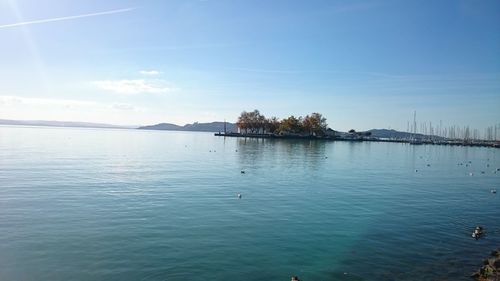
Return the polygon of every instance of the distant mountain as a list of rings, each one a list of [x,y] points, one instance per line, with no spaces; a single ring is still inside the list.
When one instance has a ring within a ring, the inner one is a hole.
[[[12,125],[35,126],[69,127],[101,128],[126,128],[130,129],[133,128],[145,130],[160,130],[183,131],[217,132],[224,132],[224,122],[198,123],[188,124],[181,126],[169,123],[160,123],[155,125],[143,126],[139,127],[135,126],[124,126],[100,123],[65,121],[28,120],[14,120],[0,119],[0,125]],[[421,139],[429,139],[430,136],[419,134],[412,134],[412,133],[386,129],[372,129],[365,132],[370,132],[372,137],[380,138],[403,139],[408,139],[412,138]],[[226,122],[226,132],[237,132],[238,130],[235,123]],[[444,139],[441,137],[433,136],[434,139]],[[338,132],[342,134],[348,134],[346,133]]]
[[[161,123],[154,125],[142,126],[137,128],[137,129],[152,130],[168,130],[177,131],[182,130],[183,127],[181,126],[169,123]]]
[[[35,126],[41,126],[64,127],[76,127],[99,128],[136,128],[133,126],[123,126],[107,124],[99,123],[82,122],[64,121],[57,121],[35,120],[14,120],[0,119],[0,125],[12,125]]]
[[[188,124],[181,126],[169,123],[162,123],[154,125],[146,126],[139,127],[138,129],[147,130],[161,130],[184,131],[190,131],[213,132],[224,132],[224,122],[200,123],[196,122],[192,124]],[[236,124],[232,123],[226,122],[226,132],[237,132],[237,128]]]
[[[394,130],[384,129],[373,129],[366,132],[371,132],[371,136],[373,137],[380,138],[401,139],[409,139],[413,138],[420,139],[429,139],[431,136],[422,134],[415,134],[407,132],[403,132]],[[434,139],[443,139],[442,137],[434,136],[432,136]]]

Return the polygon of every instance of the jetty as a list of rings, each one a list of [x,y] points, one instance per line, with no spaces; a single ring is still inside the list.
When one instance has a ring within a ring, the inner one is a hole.
[[[423,139],[419,140],[407,139],[396,139],[372,137],[354,136],[338,136],[332,135],[318,136],[310,135],[288,134],[270,134],[223,132],[216,132],[214,136],[225,137],[250,138],[275,139],[292,139],[315,140],[336,141],[359,142],[382,142],[403,143],[413,145],[438,145],[457,146],[480,147],[500,148],[500,141],[473,140],[467,141],[455,139],[443,139],[439,140]]]
[[[236,122],[236,127],[228,131],[225,120],[223,132],[219,131],[215,136],[226,137],[254,138],[273,139],[292,139],[361,142],[367,141],[372,142],[386,142],[401,143],[413,145],[441,145],[458,146],[487,147],[500,148],[500,141],[497,136],[497,126],[488,128],[484,139],[481,139],[477,130],[473,130],[472,135],[469,127],[460,128],[450,127],[449,130],[443,127],[441,121],[437,128],[432,126],[432,123],[425,123],[421,126],[423,130],[418,131],[417,126],[416,111],[414,111],[413,118],[413,125],[408,121],[408,127],[406,132],[399,132],[392,130],[399,134],[382,134],[374,135],[373,132],[378,130],[359,132],[352,129],[347,132],[336,131],[330,128],[322,114],[316,112],[305,116],[296,116],[292,115],[281,120],[276,117],[267,118],[256,109],[252,112],[243,111]],[[384,130],[390,132],[391,130]]]

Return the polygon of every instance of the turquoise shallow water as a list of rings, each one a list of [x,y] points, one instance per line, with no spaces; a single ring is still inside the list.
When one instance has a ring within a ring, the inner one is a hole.
[[[402,144],[240,139],[215,137],[210,133],[3,126],[0,130],[0,280],[290,280],[290,275],[298,275],[303,281],[318,280],[469,280],[468,275],[477,268],[493,248],[500,246],[500,196],[489,193],[492,188],[500,189],[500,172],[492,173],[500,164],[499,149],[435,146],[413,146]],[[483,224],[488,234],[477,242],[469,236],[475,224]]]

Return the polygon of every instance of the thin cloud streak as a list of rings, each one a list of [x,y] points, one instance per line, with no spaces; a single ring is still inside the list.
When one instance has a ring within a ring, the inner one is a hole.
[[[323,73],[336,74],[361,75],[377,77],[395,78],[399,78],[406,77],[405,75],[396,75],[384,73],[372,72],[349,71],[323,70],[304,70],[282,69],[267,69],[249,68],[233,67],[225,68],[229,70],[248,72],[263,73],[278,74],[306,74]]]
[[[92,84],[103,90],[113,92],[119,94],[140,94],[144,93],[149,94],[157,94],[175,91],[176,89],[170,86],[164,81],[160,79],[156,80],[132,79],[125,79],[121,80],[109,80],[93,81]]]
[[[357,75],[391,79],[409,80],[441,81],[453,81],[476,80],[489,80],[497,82],[500,75],[498,72],[475,73],[463,73],[441,74],[395,74],[378,72],[362,71],[336,70],[330,70],[326,69],[322,70],[312,70],[304,69],[306,70],[288,69],[266,69],[256,68],[234,67],[225,67],[224,70],[270,74],[314,74],[324,73],[329,74]]]
[[[143,75],[146,75],[155,76],[160,74],[160,72],[156,70],[141,70],[139,73]]]
[[[53,18],[37,20],[20,22],[11,24],[1,25],[0,24],[0,29],[3,28],[9,28],[27,25],[46,23],[59,21],[63,21],[83,18],[114,14],[127,12],[137,9],[134,7],[129,8],[119,9],[113,10],[86,14],[71,16]]]

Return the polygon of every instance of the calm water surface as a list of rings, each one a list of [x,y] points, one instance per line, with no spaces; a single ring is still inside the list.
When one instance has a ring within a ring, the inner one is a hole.
[[[500,189],[500,173],[492,172],[500,167],[499,149],[435,146],[413,146],[402,144],[240,139],[216,137],[210,133],[3,126],[0,130],[0,280],[290,280],[290,275],[297,275],[305,281],[320,280],[469,280],[468,275],[477,268],[492,249],[500,245],[500,195],[490,194],[492,188]],[[469,235],[476,224],[483,225],[488,234],[477,242]]]

